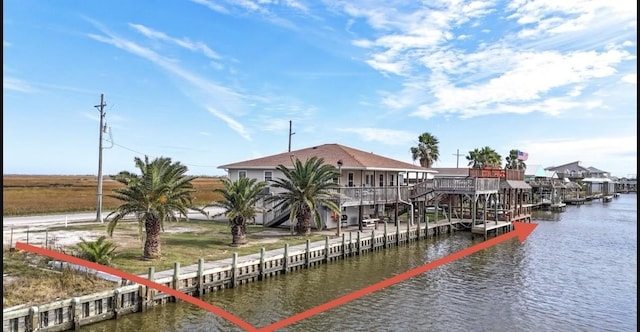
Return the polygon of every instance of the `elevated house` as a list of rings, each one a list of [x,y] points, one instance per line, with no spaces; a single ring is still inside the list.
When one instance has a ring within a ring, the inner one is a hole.
[[[488,232],[511,228],[514,221],[530,221],[532,208],[531,199],[531,186],[524,181],[524,170],[518,170],[484,167],[486,168],[435,168],[433,187],[435,210],[439,212],[439,206],[444,204],[445,217],[451,222],[469,227],[472,233],[483,234],[487,237]]]
[[[617,180],[616,185],[616,192],[621,193],[637,193],[637,178],[635,177],[622,177]]]
[[[335,197],[340,197],[338,204],[343,212],[338,216],[325,207],[321,207],[320,213],[324,227],[330,230],[339,226],[369,226],[365,221],[387,217],[396,221],[398,215],[404,211],[414,212],[410,195],[426,195],[429,190],[427,183],[428,175],[434,171],[419,166],[338,144],[324,144],[322,145],[224,165],[218,167],[226,170],[230,179],[235,180],[242,177],[248,177],[266,181],[282,177],[281,173],[275,169],[280,165],[292,168],[294,160],[298,159],[303,162],[312,157],[322,158],[325,163],[333,165],[338,169],[340,176],[335,181],[341,185]],[[289,221],[289,209],[274,209],[265,202],[263,207],[269,211],[256,217],[256,223],[268,226],[291,226],[295,221]],[[264,195],[269,195],[278,188],[269,187],[265,189]]]
[[[275,169],[280,165],[291,167],[296,159],[304,161],[312,157],[322,158],[325,163],[335,165],[340,175],[335,181],[340,184],[335,195],[342,214],[337,215],[325,207],[319,207],[323,228],[332,229],[342,226],[357,226],[361,229],[372,225],[371,220],[389,220],[398,223],[401,215],[411,224],[415,222],[444,222],[449,226],[464,225],[474,233],[486,234],[490,231],[510,230],[513,221],[531,219],[531,188],[524,180],[524,171],[520,170],[462,168],[430,169],[337,144],[325,144],[250,160],[223,165],[218,167],[226,170],[231,181],[245,176],[267,181],[283,176]],[[295,221],[289,220],[289,210],[277,209],[264,202],[266,212],[257,216],[256,223],[271,227],[292,225]],[[279,188],[268,187],[263,194],[269,195]],[[435,217],[429,220],[428,216],[435,213]]]
[[[589,177],[589,169],[584,167],[580,165],[581,161],[577,161],[569,163],[558,166],[551,166],[544,169],[550,171],[555,171],[557,174],[559,179],[568,179],[569,181],[581,183],[582,179]]]
[[[598,199],[602,199],[606,202],[611,200],[616,191],[616,183],[610,176],[609,172],[603,171],[594,167],[590,167],[586,168],[580,165],[580,160],[566,164],[547,168],[547,170],[552,170],[557,172],[560,178],[566,182],[570,181],[576,183],[582,188],[584,199],[589,200]]]
[[[588,167],[589,173],[589,177],[582,180],[586,185],[586,197],[593,196],[591,197],[598,196],[605,202],[610,202],[616,193],[616,185],[615,180],[611,178],[610,173],[593,167]]]

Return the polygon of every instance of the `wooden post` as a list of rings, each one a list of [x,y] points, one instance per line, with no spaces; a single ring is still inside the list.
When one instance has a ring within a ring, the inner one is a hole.
[[[144,285],[139,285],[138,290],[138,304],[139,312],[145,312],[147,308],[147,300],[148,287]]]
[[[349,232],[349,256],[352,256],[353,254],[352,236],[352,232]]]
[[[77,330],[80,326],[81,309],[80,298],[76,297],[72,299],[71,307],[73,326],[74,326],[74,330]],[[114,318],[117,318],[117,308],[118,310],[117,304],[120,302],[116,300],[116,303],[114,305],[115,315],[114,313]],[[118,298],[118,290],[115,290],[116,294],[116,299]]]
[[[201,258],[198,261],[198,269],[197,273],[198,287],[198,296],[202,297],[205,292],[204,283],[204,260],[205,259]]]
[[[384,236],[384,244],[385,250],[388,246],[388,237],[387,226],[387,222],[385,219],[384,224],[384,230],[383,228]]]
[[[307,239],[306,242],[305,262],[306,268],[309,268],[310,266],[310,239]]]
[[[172,280],[173,285],[172,286],[173,289],[179,291],[180,289],[180,284],[179,280],[180,274],[180,263],[175,261],[174,266],[174,272]],[[179,300],[177,297],[173,297],[174,302],[178,302]]]
[[[420,239],[420,222],[418,218],[417,226],[417,230],[416,241],[419,241]]]
[[[283,264],[283,272],[285,275],[288,271],[288,243],[285,243],[284,251]]]
[[[266,251],[264,247],[263,246],[260,250],[260,257],[259,276],[259,280],[264,280],[265,272],[265,253]]]
[[[410,229],[411,231],[410,227],[412,220],[408,220],[410,221],[407,221],[407,227],[406,240],[406,244],[409,244],[411,238],[410,235]]]
[[[361,245],[361,233],[359,230],[357,233],[357,249],[358,255],[361,255],[362,250]]]
[[[396,223],[396,246],[399,246],[400,244],[400,227],[399,220],[397,220]]]
[[[325,239],[325,262],[329,262],[330,257],[328,256],[330,255],[329,236],[326,236]]]
[[[119,313],[122,305],[122,297],[121,293],[119,289],[115,289],[114,292],[114,319],[116,319],[119,317]],[[79,297],[78,299],[78,307],[79,305]],[[79,312],[78,310],[78,314],[79,316]]]
[[[345,259],[346,255],[346,243],[345,245],[346,240],[346,236],[343,232],[342,237],[342,242],[341,246],[342,252],[342,258]]]
[[[27,331],[37,331],[39,328],[39,314],[38,307],[36,306],[32,306],[29,310],[28,318],[26,323],[27,327]]]
[[[237,252],[234,252],[232,257],[232,261],[231,280],[231,288],[235,288],[236,284],[237,272],[237,262],[238,256]]]
[[[373,252],[375,249],[375,230],[372,230],[371,239],[371,251]]]
[[[149,288],[148,287],[145,301],[145,305],[147,308],[154,304],[153,303],[156,291],[155,288]],[[155,268],[156,267],[152,266],[148,268],[148,280],[150,281],[154,281],[155,275]]]

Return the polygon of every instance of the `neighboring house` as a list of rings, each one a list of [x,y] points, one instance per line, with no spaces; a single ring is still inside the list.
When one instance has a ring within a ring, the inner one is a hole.
[[[617,191],[622,193],[637,192],[637,178],[635,177],[624,177],[619,179],[618,178]]]
[[[217,167],[226,170],[230,179],[235,180],[242,177],[248,177],[266,181],[282,177],[281,173],[275,169],[278,165],[293,167],[293,160],[298,159],[303,162],[312,157],[322,158],[325,163],[333,165],[338,169],[341,175],[339,179],[334,180],[340,184],[340,194],[342,198],[339,203],[342,210],[341,216],[334,215],[331,211],[323,207],[320,212],[324,226],[329,229],[337,228],[339,221],[345,226],[358,225],[361,220],[373,217],[381,217],[389,214],[388,210],[408,201],[410,188],[427,180],[429,173],[435,173],[423,167],[352,148],[338,144],[325,144],[307,148],[224,165]],[[290,225],[288,210],[272,211],[256,216],[256,222],[267,226]],[[265,195],[269,194],[274,188],[267,188]],[[267,210],[271,207],[264,205]]]
[[[611,178],[610,173],[605,171],[603,171],[594,167],[588,167],[589,175],[589,177],[594,178]]]
[[[580,161],[575,162],[555,167],[550,167],[546,170],[555,170],[558,174],[560,178],[564,180],[578,183],[584,190],[587,199],[593,198],[597,198],[603,195],[609,196],[616,192],[616,182],[611,178],[610,173],[594,167],[585,168],[580,165]]]
[[[545,170],[551,171],[555,171],[560,179],[564,179],[567,178],[571,181],[577,181],[582,179],[588,177],[590,173],[588,168],[586,168],[580,165],[581,161],[577,161],[559,166],[554,166],[545,168]]]

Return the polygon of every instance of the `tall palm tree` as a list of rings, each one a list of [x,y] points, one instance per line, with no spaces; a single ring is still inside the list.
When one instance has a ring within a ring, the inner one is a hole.
[[[150,161],[146,155],[144,159],[134,157],[135,166],[141,171],[139,175],[126,171],[121,172],[112,178],[126,186],[122,188],[113,189],[114,194],[108,196],[119,199],[123,203],[107,216],[108,224],[108,234],[112,236],[118,222],[133,215],[137,218],[140,236],[144,236],[144,247],[143,258],[148,259],[156,259],[161,256],[160,233],[164,228],[164,221],[178,221],[181,215],[188,219],[188,211],[191,209],[199,211],[204,214],[203,210],[193,206],[193,199],[192,194],[195,190],[191,182],[197,177],[185,175],[189,168],[177,162],[172,162],[171,158],[161,157]]]
[[[335,193],[339,185],[333,180],[340,175],[334,165],[324,164],[323,158],[314,157],[308,159],[303,163],[298,159],[292,160],[293,165],[292,169],[280,164],[275,168],[282,173],[284,177],[274,179],[271,186],[282,190],[269,197],[269,201],[275,202],[274,208],[281,206],[286,209],[291,207],[289,221],[296,219],[297,234],[306,236],[311,234],[311,219],[313,218],[318,229],[322,228],[321,218],[317,208],[325,206],[334,212],[340,214],[339,208],[336,203],[338,198]]]
[[[216,206],[224,209],[223,214],[228,218],[231,229],[233,246],[239,246],[247,243],[246,231],[247,221],[253,218],[261,210],[257,207],[257,203],[264,197],[260,195],[262,191],[268,184],[267,182],[258,180],[254,178],[244,177],[232,182],[229,178],[223,178],[222,182],[225,187],[214,189],[214,192],[222,194],[223,200],[212,203],[211,206]]]
[[[526,169],[526,165],[523,160],[518,159],[518,154],[519,150],[515,149],[511,149],[509,153],[509,156],[506,157],[506,166],[504,166],[508,169],[513,169],[522,170]]]
[[[466,158],[469,162],[469,166],[472,166],[473,168],[494,167],[501,167],[501,156],[493,149],[487,146],[486,146],[481,149],[475,149],[469,152]]]
[[[421,166],[426,168],[430,168],[434,163],[438,161],[439,157],[439,146],[438,148],[439,141],[437,138],[429,133],[425,132],[419,136],[418,141],[419,142],[417,147],[411,147],[410,150],[414,161],[419,160]]]

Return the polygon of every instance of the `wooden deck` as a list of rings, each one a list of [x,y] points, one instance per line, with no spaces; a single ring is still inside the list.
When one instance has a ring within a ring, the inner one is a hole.
[[[510,231],[513,226],[512,222],[506,221],[488,221],[485,223],[476,225],[473,227],[471,229],[472,234],[484,234],[493,231],[498,231],[502,230],[505,232]]]

